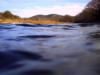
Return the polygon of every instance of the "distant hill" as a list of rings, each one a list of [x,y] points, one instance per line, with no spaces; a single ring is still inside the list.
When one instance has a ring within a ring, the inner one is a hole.
[[[74,16],[66,15],[64,16],[59,20],[62,22],[74,22]]]
[[[45,15],[36,15],[29,18],[32,19],[40,19],[38,18],[42,19],[40,18],[45,18]]]
[[[100,0],[91,0],[93,1],[89,2],[85,9],[79,14],[75,17],[75,22],[100,22]]]
[[[62,15],[52,14],[48,14],[50,15],[36,15],[31,17],[30,19],[37,20],[53,20],[57,21],[63,17]]]
[[[72,16],[66,15],[64,16],[56,14],[50,14],[48,15],[37,15],[30,17],[30,19],[35,20],[50,20],[62,22],[71,22],[72,20]]]
[[[19,19],[20,17],[11,13],[10,11],[4,11],[6,12],[1,12],[0,15],[0,19]]]

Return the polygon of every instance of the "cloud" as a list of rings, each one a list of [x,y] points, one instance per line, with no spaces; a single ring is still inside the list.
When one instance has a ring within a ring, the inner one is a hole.
[[[49,7],[40,7],[36,6],[32,8],[18,9],[14,9],[12,10],[14,14],[15,12],[15,14],[20,16],[23,17],[29,17],[40,14],[46,15],[49,14],[56,14],[65,15],[69,14],[67,15],[72,15],[72,16],[76,15],[82,11],[84,9],[85,5],[81,3],[67,3],[64,5],[57,5]]]

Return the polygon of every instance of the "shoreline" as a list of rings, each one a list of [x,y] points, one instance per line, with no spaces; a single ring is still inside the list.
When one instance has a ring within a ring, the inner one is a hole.
[[[47,22],[42,21],[44,22],[32,21],[34,22],[9,22],[3,21],[5,22],[0,22],[0,24],[33,24],[31,25],[38,24],[38,25],[41,24],[39,25],[46,24],[56,24],[54,25],[59,24],[66,24],[66,22],[53,22],[51,21],[50,23],[46,21]]]

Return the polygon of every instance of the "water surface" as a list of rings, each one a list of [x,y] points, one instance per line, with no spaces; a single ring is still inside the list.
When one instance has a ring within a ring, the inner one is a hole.
[[[100,25],[98,24],[76,24],[56,25],[37,25],[19,24],[0,24],[0,75],[100,75]]]

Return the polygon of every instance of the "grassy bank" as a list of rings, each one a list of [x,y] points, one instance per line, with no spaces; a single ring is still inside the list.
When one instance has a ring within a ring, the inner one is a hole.
[[[0,19],[0,23],[3,24],[12,24],[16,23],[14,24],[19,23],[25,23],[38,24],[60,24],[65,22],[54,21],[52,20],[37,20],[25,19]]]

